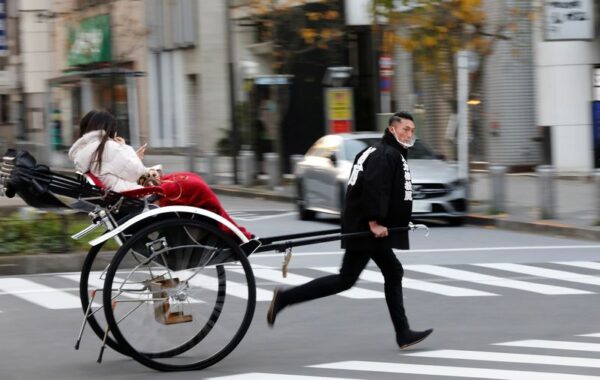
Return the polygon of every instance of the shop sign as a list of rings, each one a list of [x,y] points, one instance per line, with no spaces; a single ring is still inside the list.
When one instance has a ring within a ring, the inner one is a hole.
[[[326,90],[327,112],[328,126],[330,133],[343,133],[352,131],[353,127],[353,97],[352,88],[339,87],[337,88],[327,88]]]
[[[109,15],[101,15],[83,20],[80,24],[75,27],[70,28],[68,38],[68,66],[77,66],[100,62],[107,62],[111,61],[111,36],[110,19]]]
[[[594,0],[545,0],[544,6],[545,20],[545,40],[580,40],[595,39],[594,7]]]

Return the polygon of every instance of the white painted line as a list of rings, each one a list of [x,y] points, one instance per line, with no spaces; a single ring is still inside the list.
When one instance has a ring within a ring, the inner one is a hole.
[[[234,282],[227,279],[226,284],[226,294],[235,297],[247,300],[248,298],[248,286],[245,284]],[[217,278],[201,274],[197,274],[189,281],[192,285],[206,288],[216,292],[218,289]],[[256,288],[256,301],[271,301],[272,297],[272,293],[263,289]],[[237,272],[239,271],[236,268],[231,270]],[[243,268],[239,272],[240,273],[244,274]],[[209,287],[208,284],[214,284]]]
[[[300,375],[287,375],[283,374],[261,373],[256,372],[252,373],[248,373],[233,375],[217,377],[208,378],[207,380],[361,380],[355,378],[349,379],[345,378],[333,377],[308,376]]]
[[[509,380],[597,380],[598,376],[591,376],[560,373],[541,372],[510,370],[492,369],[465,367],[407,364],[359,361],[347,361],[343,362],[329,363],[311,366],[309,367],[318,368],[355,371],[366,371],[401,374],[427,375],[434,376],[448,376],[462,378],[496,379]]]
[[[288,273],[286,278],[282,277],[281,271],[267,268],[254,268],[253,270],[255,277],[260,278],[290,286],[294,286],[303,284],[313,280],[314,279],[309,277],[290,273]],[[350,289],[340,293],[338,295],[349,298],[356,299],[363,299],[386,298],[383,292],[354,287]],[[235,270],[238,271],[243,272],[243,270]]]
[[[586,261],[571,261],[567,262],[554,262],[557,264],[572,266],[579,267],[587,269],[600,270],[600,263],[596,262]]]
[[[600,333],[592,333],[590,334],[583,334],[577,336],[589,337],[600,338]]]
[[[97,290],[102,293],[104,286],[104,279],[100,277],[103,273],[99,271],[91,272],[88,278],[88,288]],[[119,295],[126,298],[134,299],[143,300],[150,298],[150,292],[146,291],[140,293],[128,292],[124,292]],[[80,275],[76,274],[64,274],[58,276],[66,279],[74,281],[78,283],[80,282]],[[102,303],[102,297],[99,292],[95,297],[94,307],[100,307]],[[204,302],[190,297],[185,301],[191,303],[204,303]],[[122,283],[123,280],[116,276],[113,284],[117,283],[118,284]]]
[[[600,368],[600,359],[590,358],[573,357],[542,355],[520,354],[478,351],[456,350],[436,350],[434,351],[427,351],[404,354],[404,356],[425,357],[432,358],[451,359],[483,361],[515,363],[538,364],[546,365],[567,366],[593,368]]]
[[[48,309],[67,309],[80,308],[81,304],[79,298],[69,293],[46,286],[32,281],[19,278],[4,278],[0,280],[0,290],[9,293],[26,301],[30,302]]]
[[[525,340],[521,341],[518,341],[499,343],[494,344],[496,345],[518,347],[538,348],[562,350],[587,351],[592,352],[600,352],[600,344],[596,343],[588,343],[564,341],[542,340]]]
[[[487,275],[468,271],[432,265],[407,265],[404,269],[455,279],[461,281],[480,283],[486,285],[510,288],[547,295],[587,294],[591,294],[590,292],[562,287],[534,283]]]
[[[483,264],[473,264],[477,266],[495,269],[530,275],[533,276],[578,283],[593,285],[600,285],[600,278],[598,277],[570,272],[519,264],[507,263],[487,263]]]
[[[488,296],[496,296],[497,294],[471,289],[451,286],[407,278],[403,278],[403,288],[418,290],[442,295],[446,296],[459,297]],[[381,272],[369,270],[363,270],[360,276],[361,280],[384,284],[384,278]],[[329,273],[338,273],[339,268],[335,267],[319,267],[310,269],[315,269]]]

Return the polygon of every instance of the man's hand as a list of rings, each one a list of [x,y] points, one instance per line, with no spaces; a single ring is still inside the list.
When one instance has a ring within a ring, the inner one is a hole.
[[[377,221],[369,221],[369,226],[371,231],[375,236],[377,238],[387,237],[388,235],[388,231],[387,227],[378,224]]]
[[[136,150],[136,155],[141,159],[143,159],[145,152],[146,146],[147,148],[147,143],[146,143]]]

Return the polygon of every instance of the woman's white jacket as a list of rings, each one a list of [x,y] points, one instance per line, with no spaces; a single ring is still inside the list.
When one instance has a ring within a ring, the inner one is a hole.
[[[90,172],[101,180],[108,189],[119,192],[141,188],[137,183],[138,179],[147,172],[147,168],[143,164],[132,147],[116,141],[112,139],[107,140],[103,151],[101,168],[98,170],[95,157],[95,153],[101,141],[104,131],[92,131],[79,138],[73,145],[69,151],[69,157],[74,163],[77,170],[83,173]]]

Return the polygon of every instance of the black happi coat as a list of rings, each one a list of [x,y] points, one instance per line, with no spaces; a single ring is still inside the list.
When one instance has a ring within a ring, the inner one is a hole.
[[[381,141],[376,145],[359,152],[354,161],[346,195],[344,209],[342,215],[342,231],[345,233],[369,231],[369,220],[376,220],[379,224],[389,228],[407,226],[411,219],[412,209],[412,186],[410,172],[406,162],[407,150],[400,145],[390,131],[386,129]],[[395,232],[384,238],[376,238],[372,235],[366,238],[355,238],[342,241],[342,248],[361,249],[369,250],[387,248],[409,249],[408,232]]]

